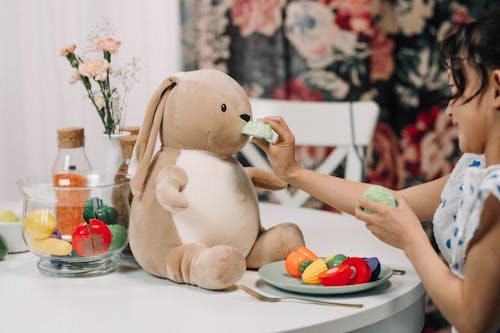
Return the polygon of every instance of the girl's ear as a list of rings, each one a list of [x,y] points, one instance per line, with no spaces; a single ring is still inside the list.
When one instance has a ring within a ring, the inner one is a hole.
[[[492,74],[492,81],[494,93],[493,106],[496,110],[500,110],[500,69],[495,69]]]

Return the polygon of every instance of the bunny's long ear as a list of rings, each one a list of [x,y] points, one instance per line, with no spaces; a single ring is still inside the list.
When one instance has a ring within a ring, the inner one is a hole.
[[[179,76],[171,76],[163,81],[154,93],[150,100],[146,110],[145,117],[134,148],[131,164],[131,174],[133,174],[131,181],[131,189],[134,196],[140,196],[143,192],[149,168],[158,137],[159,131],[162,121],[165,105],[171,90],[179,81]]]

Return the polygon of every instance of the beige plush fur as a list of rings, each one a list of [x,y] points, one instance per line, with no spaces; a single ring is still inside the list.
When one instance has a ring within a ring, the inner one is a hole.
[[[252,115],[249,100],[239,84],[223,72],[212,70],[199,70],[174,75],[163,81],[151,98],[133,155],[136,160],[136,170],[131,183],[134,196],[130,215],[129,238],[131,248],[136,259],[143,269],[156,276],[166,278],[181,283],[193,284],[206,289],[219,290],[233,286],[242,276],[247,268],[256,269],[269,262],[285,259],[288,253],[304,244],[302,233],[296,225],[286,222],[265,231],[261,226],[258,202],[253,182],[267,189],[280,189],[287,185],[271,172],[252,168],[247,171],[233,156],[248,142],[248,136],[241,134],[242,128]],[[153,156],[158,135],[161,143],[161,149]]]

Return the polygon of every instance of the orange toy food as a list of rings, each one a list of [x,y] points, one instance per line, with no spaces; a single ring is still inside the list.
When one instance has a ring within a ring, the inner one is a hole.
[[[310,260],[314,261],[319,257],[315,254],[309,249],[304,246],[300,246],[297,250],[291,252],[287,257],[285,263],[285,268],[287,273],[300,279],[301,275],[299,271],[299,267],[302,262],[306,260]]]

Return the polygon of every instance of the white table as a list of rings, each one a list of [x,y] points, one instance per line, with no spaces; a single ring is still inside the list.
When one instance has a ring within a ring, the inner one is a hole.
[[[236,289],[225,291],[209,291],[187,285],[181,285],[154,277],[130,264],[121,265],[117,271],[104,276],[89,278],[55,278],[42,275],[36,267],[37,258],[32,253],[10,254],[0,264],[0,332],[34,332],[40,333],[79,332],[261,332],[420,332],[424,323],[424,288],[411,265],[402,252],[382,243],[369,233],[362,223],[348,215],[301,208],[287,208],[271,204],[261,204],[262,224],[267,227],[281,222],[294,222],[302,228],[308,248],[323,256],[340,252],[353,256],[377,256],[383,264],[407,271],[406,275],[392,276],[388,282],[373,289],[353,294],[316,297],[320,299],[364,304],[363,309],[324,306],[295,302],[263,303]],[[293,295],[269,285],[260,279],[256,271],[247,271],[239,283],[249,286],[271,296]]]

